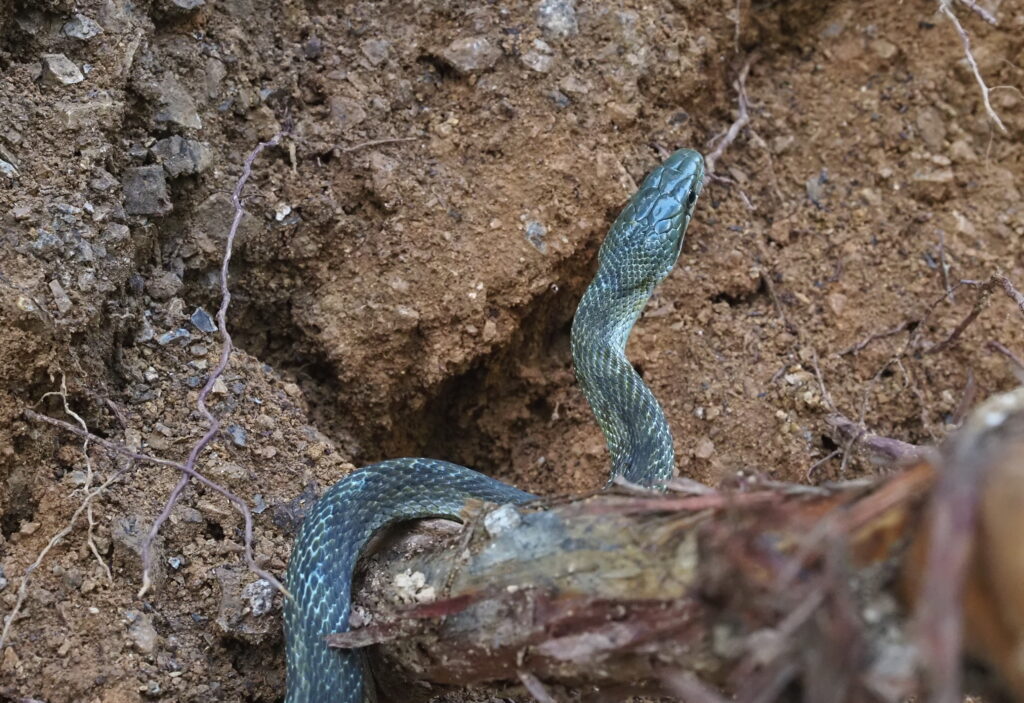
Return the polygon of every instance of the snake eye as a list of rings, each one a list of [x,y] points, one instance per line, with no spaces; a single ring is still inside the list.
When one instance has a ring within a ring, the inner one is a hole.
[[[687,200],[686,202],[688,208],[693,208],[695,204],[697,197],[697,193],[696,189],[691,189],[687,196]]]

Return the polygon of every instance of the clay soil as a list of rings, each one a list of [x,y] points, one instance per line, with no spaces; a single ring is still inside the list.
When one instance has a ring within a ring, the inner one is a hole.
[[[28,567],[98,483],[124,473],[92,502],[93,552],[85,513],[34,570],[0,656],[0,701],[279,701],[284,680],[280,597],[269,600],[240,559],[242,520],[227,501],[206,488],[189,487],[156,541],[156,589],[140,598],[140,543],[179,478],[173,469],[125,462],[56,428],[25,418],[26,408],[71,421],[57,392],[65,378],[67,406],[97,434],[147,453],[181,460],[206,428],[194,402],[222,346],[188,319],[198,307],[213,314],[219,303],[218,266],[232,212],[229,196],[249,150],[281,129],[290,133],[256,162],[231,275],[233,299],[228,321],[238,347],[209,404],[226,428],[200,458],[199,467],[253,506],[257,560],[281,576],[304,504],[355,466],[388,457],[422,455],[458,461],[544,495],[602,486],[609,466],[603,440],[573,379],[568,339],[572,310],[592,271],[603,233],[645,172],[676,147],[709,149],[739,114],[734,80],[750,56],[749,123],[725,150],[699,204],[678,267],[655,294],[629,345],[631,359],[666,407],[683,476],[716,485],[751,476],[810,483],[873,476],[881,469],[846,457],[823,420],[837,410],[881,434],[916,443],[938,443],[977,400],[1016,384],[1012,366],[991,341],[1024,356],[1024,316],[997,290],[957,342],[930,352],[974,306],[979,291],[956,282],[1001,273],[1024,286],[1024,148],[1024,1],[983,2],[999,19],[995,27],[957,5],[1006,133],[992,125],[952,25],[931,1],[713,2],[541,3],[575,7],[575,15],[540,13],[532,2],[331,2],[327,0],[0,0],[0,160],[0,274],[0,613],[8,618]],[[61,53],[82,72],[78,83],[43,68]],[[192,149],[179,169],[166,148]],[[132,181],[145,165],[155,181]]]

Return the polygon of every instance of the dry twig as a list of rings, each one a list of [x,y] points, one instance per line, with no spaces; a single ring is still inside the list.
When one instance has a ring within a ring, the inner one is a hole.
[[[1022,383],[1024,383],[1024,359],[1021,359],[1019,356],[999,342],[992,340],[987,343],[987,348],[1000,354],[1007,358],[1013,365],[1015,374]]]
[[[986,281],[960,280],[960,284],[979,288],[979,295],[968,315],[961,321],[945,339],[924,350],[924,354],[932,354],[944,350],[953,344],[979,315],[985,307],[992,292],[996,287],[1001,288],[1013,301],[1024,315],[1024,295],[1012,283],[1007,277],[1001,274],[994,274]]]

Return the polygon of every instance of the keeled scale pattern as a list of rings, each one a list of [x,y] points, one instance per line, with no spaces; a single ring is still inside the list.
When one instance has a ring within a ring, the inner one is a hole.
[[[329,649],[322,641],[324,635],[348,630],[352,575],[361,549],[376,530],[398,520],[431,517],[457,518],[468,497],[496,503],[522,503],[535,497],[513,487],[462,466],[438,460],[413,458],[387,461],[361,468],[333,486],[315,505],[303,523],[294,546],[287,574],[287,586],[293,597],[285,603],[288,703],[360,703],[363,699],[363,674],[358,652]]]
[[[363,703],[364,695],[363,671],[359,653],[328,649],[322,639],[324,635],[348,630],[352,576],[359,553],[372,534],[391,522],[426,517],[456,517],[469,497],[497,503],[520,503],[532,499],[531,495],[459,465],[433,459],[409,458],[386,461],[360,469],[337,483],[316,503],[301,527],[289,564],[286,583],[293,596],[285,605],[287,665],[287,703]],[[654,289],[673,268],[703,180],[703,159],[696,151],[679,150],[650,174],[614,223],[600,250],[598,272],[582,298],[572,328],[572,347],[577,376],[607,440],[613,462],[612,475],[649,486],[670,477],[674,463],[672,438],[661,407],[623,354],[628,335]]]
[[[675,463],[671,433],[662,408],[625,356],[625,346],[630,332],[654,290],[675,266],[703,179],[703,159],[697,152],[685,149],[675,152],[663,165],[651,172],[612,226],[600,250],[598,271],[582,298],[573,322],[572,349],[577,378],[605,435],[612,459],[612,474],[642,485],[650,485],[670,478]]]

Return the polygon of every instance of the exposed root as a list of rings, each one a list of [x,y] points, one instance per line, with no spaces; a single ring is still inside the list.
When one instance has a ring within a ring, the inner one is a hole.
[[[715,177],[717,161],[721,158],[724,152],[736,139],[741,131],[750,121],[748,100],[745,85],[751,66],[757,58],[757,53],[749,55],[732,86],[737,91],[738,114],[736,119],[718,140],[717,146],[705,157],[705,168],[708,175]]]
[[[221,303],[216,316],[222,345],[219,362],[209,376],[196,401],[197,410],[210,423],[207,431],[191,450],[185,463],[182,467],[182,475],[169,497],[163,509],[153,523],[141,546],[143,567],[142,584],[138,594],[140,598],[151,588],[152,543],[173,509],[191,478],[197,478],[212,487],[233,503],[243,515],[245,522],[245,549],[246,561],[253,570],[282,591],[287,592],[277,579],[256,567],[252,552],[253,518],[247,502],[218,484],[211,482],[200,476],[195,467],[199,455],[220,431],[220,420],[207,409],[206,401],[216,382],[226,370],[233,348],[232,338],[226,327],[226,314],[232,296],[228,284],[228,274],[234,243],[244,212],[241,200],[241,193],[252,171],[254,161],[265,148],[277,145],[284,133],[278,133],[268,141],[259,143],[245,160],[242,172],[233,190],[232,199],[235,208],[234,217],[227,236],[220,272]]]
[[[246,159],[240,176],[233,191],[234,217],[227,236],[220,272],[221,303],[216,317],[222,345],[219,361],[198,396],[196,405],[199,412],[208,422],[208,429],[192,447],[185,462],[177,462],[132,451],[126,446],[101,438],[90,432],[79,416],[68,413],[79,422],[78,426],[28,410],[24,414],[30,419],[45,422],[73,433],[107,449],[138,461],[174,468],[182,474],[160,513],[154,521],[141,546],[143,569],[142,584],[138,594],[141,598],[152,587],[152,542],[169,516],[190,479],[195,479],[231,502],[244,519],[244,558],[247,565],[255,574],[266,580],[283,593],[288,593],[279,580],[256,563],[253,553],[253,517],[247,502],[224,486],[205,477],[196,468],[198,457],[220,431],[220,420],[206,407],[206,401],[215,384],[227,368],[233,348],[232,340],[226,325],[226,314],[231,298],[228,282],[228,272],[235,239],[244,212],[240,195],[251,173],[254,161],[264,149],[278,144],[284,133],[278,133],[269,141],[259,143]]]
[[[99,552],[94,539],[95,522],[91,502],[86,500],[87,504],[86,512],[87,522],[87,545],[106,575],[108,582],[112,582],[112,575],[109,567]],[[70,408],[67,397],[66,377],[62,372],[60,391],[52,391],[44,394],[41,400],[51,396],[56,396],[60,397],[65,413],[74,419],[84,431],[88,431],[88,427],[82,417]],[[86,468],[86,477],[83,490],[87,495],[91,491],[94,474],[92,462],[89,453],[90,438],[86,437],[83,442],[82,451]]]
[[[83,512],[91,511],[92,500],[127,472],[134,466],[134,462],[129,462],[124,467],[113,474],[103,483],[86,495],[82,502],[72,515],[65,527],[51,537],[47,544],[38,554],[36,558],[26,569],[22,577],[17,593],[15,602],[11,610],[5,618],[3,628],[0,632],[0,651],[3,651],[13,624],[17,619],[26,598],[31,575],[39,567],[50,551],[70,533]]]
[[[367,148],[378,146],[415,141],[419,140],[419,137],[391,137],[365,141],[348,147],[335,146],[339,153],[348,153]]]
[[[1005,135],[1008,130],[992,106],[990,99],[990,90],[983,78],[972,51],[969,36],[959,21],[952,9],[953,0],[939,0],[939,11],[947,17],[953,25],[962,42],[965,58],[971,69],[980,90],[985,110],[988,117]],[[996,18],[986,11],[971,0],[960,0],[966,6],[992,25],[997,25]]]
[[[850,354],[855,354],[869,346],[874,341],[898,334],[908,329],[911,323],[905,321],[894,327],[877,333],[872,333],[860,341],[838,352],[837,356],[844,356]]]

